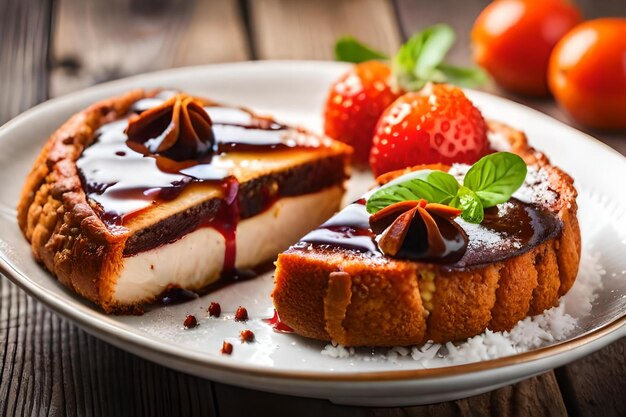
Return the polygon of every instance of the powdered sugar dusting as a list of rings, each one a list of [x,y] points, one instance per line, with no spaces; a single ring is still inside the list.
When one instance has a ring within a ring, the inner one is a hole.
[[[512,196],[526,203],[533,203],[541,205],[545,205],[553,203],[558,197],[556,193],[549,188],[548,175],[546,170],[533,165],[529,165],[524,184]]]
[[[507,135],[499,132],[489,131],[487,137],[490,146],[493,150],[500,151],[511,151],[511,145]]]
[[[495,230],[483,227],[481,224],[470,223],[465,221],[459,217],[454,220],[463,228],[470,238],[468,242],[468,251],[488,250],[501,247],[511,241],[506,235]]]
[[[401,360],[415,360],[424,368],[430,368],[488,360],[511,355],[540,347],[566,339],[576,328],[580,319],[590,314],[593,303],[602,287],[602,278],[606,273],[599,261],[599,253],[583,251],[578,278],[570,291],[560,299],[559,305],[548,310],[542,314],[521,320],[510,332],[495,332],[488,330],[462,343],[454,343],[439,344],[428,342],[421,346],[405,347],[395,347],[387,350],[347,348],[339,345],[327,344],[322,352],[323,355],[335,358],[348,358],[352,360],[397,362]]]

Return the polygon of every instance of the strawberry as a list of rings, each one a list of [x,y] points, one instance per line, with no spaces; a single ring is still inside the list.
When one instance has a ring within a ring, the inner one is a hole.
[[[350,145],[354,148],[354,158],[356,162],[367,165],[374,129],[377,121],[382,113],[400,94],[390,85],[391,75],[391,70],[388,65],[378,61],[366,61],[356,65],[333,84],[330,89],[325,106],[324,114],[325,122],[324,129],[326,135]]]
[[[370,165],[374,174],[378,176],[387,172],[419,164],[443,163],[447,164],[456,163],[472,164],[487,153],[487,126],[480,112],[459,88],[444,84],[428,84],[418,92],[409,92],[397,99],[382,115],[376,127],[370,157]]]

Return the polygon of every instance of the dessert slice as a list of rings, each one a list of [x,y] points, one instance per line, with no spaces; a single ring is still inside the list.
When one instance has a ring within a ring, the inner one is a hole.
[[[18,208],[18,222],[25,236],[31,243],[34,256],[65,285],[110,313],[141,313],[144,307],[172,287],[200,291],[219,280],[241,275],[239,271],[273,260],[277,254],[332,215],[338,208],[344,192],[350,148],[327,138],[319,137],[301,129],[289,127],[241,108],[227,107],[209,101],[171,92],[151,93],[134,91],[125,95],[98,103],[75,115],[52,135],[43,149],[26,181]]]
[[[398,195],[371,192],[346,208],[278,257],[273,300],[281,321],[301,335],[351,346],[391,346],[417,344],[430,340],[437,342],[458,341],[482,333],[485,329],[508,330],[527,315],[537,314],[556,304],[559,296],[567,292],[576,278],[580,255],[580,234],[577,219],[576,191],[571,178],[557,167],[552,166],[545,156],[529,146],[523,133],[497,123],[489,123],[491,147],[519,155],[528,168],[523,170],[520,180],[523,184],[512,197],[484,210],[476,211],[471,198],[455,201],[451,196],[446,204],[456,205],[464,210]],[[427,179],[434,171],[449,179],[444,171],[463,181],[468,164],[420,166],[386,174],[378,178],[378,184],[387,188],[415,179]],[[369,209],[376,195],[381,200],[390,199],[386,207],[370,215]],[[445,192],[445,182],[436,183],[437,192]],[[454,198],[470,193],[462,190]],[[462,212],[464,218],[453,218]]]

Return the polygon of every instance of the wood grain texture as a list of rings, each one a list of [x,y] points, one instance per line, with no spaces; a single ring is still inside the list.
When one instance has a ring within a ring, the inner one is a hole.
[[[107,0],[59,0],[52,55],[53,69],[51,76],[51,96],[59,96],[101,82],[139,73],[180,66],[243,60],[249,57],[244,24],[239,8],[238,0],[207,1],[203,0]]]
[[[249,16],[255,57],[259,59],[333,59],[333,45],[338,36],[350,34],[382,51],[394,51],[400,43],[400,35],[396,24],[393,6],[390,1],[384,0],[249,0]]]
[[[240,416],[252,411],[255,416],[285,416],[289,415],[305,417],[324,416],[344,416],[348,417],[371,416],[381,417],[404,416],[418,417],[459,416],[528,416],[541,417],[566,416],[567,412],[564,405],[557,385],[554,380],[554,376],[551,372],[492,392],[456,401],[452,401],[438,404],[409,407],[376,408],[340,406],[333,404],[328,401],[294,397],[260,392],[217,383],[215,387],[219,416]]]
[[[41,304],[32,299],[5,278],[0,276],[0,416],[22,415],[27,416],[49,415],[54,416],[215,416],[212,382],[177,372],[139,358],[100,341],[44,308]]]
[[[51,23],[52,0],[1,0],[0,6],[0,125],[33,105],[46,99],[48,91],[47,65],[49,36]]]
[[[555,371],[570,415],[577,416],[589,416],[620,417],[626,416],[626,398],[624,391],[626,384],[626,337],[589,356]]]

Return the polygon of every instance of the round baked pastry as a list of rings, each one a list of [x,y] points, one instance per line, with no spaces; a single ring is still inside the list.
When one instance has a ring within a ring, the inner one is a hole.
[[[524,133],[491,121],[489,137],[493,148],[518,154],[529,167],[525,182],[510,200],[485,211],[485,219],[480,225],[458,221],[468,238],[465,254],[453,262],[444,263],[399,259],[381,253],[380,242],[373,234],[363,200],[353,203],[278,257],[273,298],[280,320],[303,336],[351,346],[391,346],[419,344],[431,340],[435,342],[460,341],[481,333],[486,329],[497,331],[509,330],[520,320],[556,305],[560,296],[570,289],[576,278],[580,257],[580,234],[577,216],[576,191],[571,177],[550,163],[546,156],[529,146]],[[420,166],[378,177],[379,185],[419,170],[435,168],[462,177],[468,166]]]

